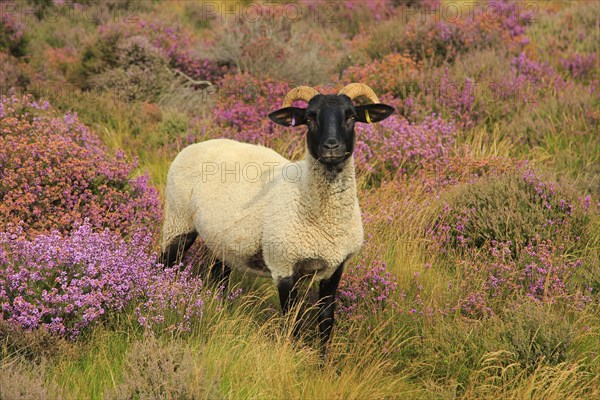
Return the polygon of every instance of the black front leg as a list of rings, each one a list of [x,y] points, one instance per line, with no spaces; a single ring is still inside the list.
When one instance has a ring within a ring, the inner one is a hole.
[[[324,359],[327,349],[327,345],[330,338],[334,323],[335,303],[335,297],[344,268],[344,264],[342,263],[329,279],[322,280],[319,284],[319,299],[320,309],[318,319],[319,329],[321,344],[321,354]]]
[[[196,231],[193,231],[188,233],[177,236],[173,238],[170,244],[166,246],[159,259],[158,262],[163,264],[166,267],[170,267],[177,263],[180,263],[182,260],[185,252],[189,249],[196,239],[198,235]]]
[[[291,277],[284,278],[279,281],[277,285],[280,302],[282,310],[284,316],[288,314],[289,310],[294,308],[297,304],[298,291],[297,287],[298,279],[294,276],[289,276]],[[296,317],[294,323],[293,332],[294,338],[297,338],[299,334],[299,324]]]

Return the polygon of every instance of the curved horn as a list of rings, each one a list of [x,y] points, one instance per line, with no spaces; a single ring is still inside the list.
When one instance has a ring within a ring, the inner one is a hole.
[[[303,100],[308,103],[312,98],[320,93],[315,89],[311,87],[305,86],[298,86],[287,93],[283,102],[282,108],[291,106],[294,101],[299,100]]]
[[[359,97],[364,96],[370,100],[374,103],[379,103],[379,99],[373,90],[368,86],[362,83],[350,83],[343,88],[338,94],[339,95],[343,94],[348,96],[352,101]]]

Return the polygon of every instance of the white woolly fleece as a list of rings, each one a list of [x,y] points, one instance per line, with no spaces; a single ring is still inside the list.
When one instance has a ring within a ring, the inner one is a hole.
[[[293,163],[268,148],[224,139],[215,139],[187,146],[173,161],[167,176],[165,218],[163,230],[163,250],[176,236],[196,230],[203,241],[215,256],[231,267],[262,276],[271,276],[275,282],[298,273],[306,274],[314,271],[317,280],[329,278],[338,266],[361,248],[363,241],[363,229],[357,195],[353,158],[348,159],[341,172],[334,174],[330,172],[307,152],[304,160]],[[257,261],[264,259],[267,270],[260,270]]]

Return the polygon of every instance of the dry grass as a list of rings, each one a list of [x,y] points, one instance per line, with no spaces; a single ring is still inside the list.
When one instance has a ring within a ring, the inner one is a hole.
[[[474,373],[473,380],[462,397],[466,399],[476,398],[487,399],[538,399],[551,400],[574,399],[588,399],[595,398],[600,395],[600,388],[597,374],[595,377],[578,363],[563,363],[556,365],[547,365],[542,362],[532,371],[522,368],[518,362],[513,361],[515,355],[502,351],[484,354],[481,362],[482,368]]]

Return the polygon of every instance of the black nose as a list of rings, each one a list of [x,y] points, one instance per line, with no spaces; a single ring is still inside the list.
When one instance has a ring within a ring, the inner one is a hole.
[[[334,138],[330,138],[326,140],[327,141],[323,144],[323,148],[326,150],[334,150],[338,148],[340,146],[338,140]]]

